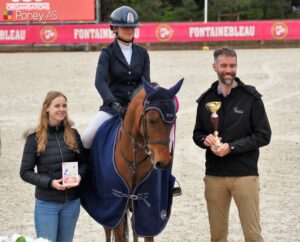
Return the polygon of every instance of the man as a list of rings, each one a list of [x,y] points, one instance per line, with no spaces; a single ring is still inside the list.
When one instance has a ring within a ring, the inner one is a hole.
[[[259,218],[259,188],[258,167],[259,147],[269,144],[271,136],[271,130],[262,100],[261,95],[254,87],[244,84],[240,79],[236,77],[237,65],[237,57],[236,53],[232,48],[224,47],[214,51],[214,59],[213,68],[217,74],[218,80],[212,84],[210,88],[199,97],[198,102],[196,121],[193,133],[193,139],[196,145],[206,150],[206,175],[204,179],[205,185],[205,195],[209,218],[211,237],[211,241],[227,241],[228,229],[228,221],[231,198],[233,198],[238,209],[240,219],[245,239],[245,241],[253,241],[258,242],[263,241]],[[206,107],[207,102],[221,102],[221,107],[217,112],[219,121],[218,126],[219,138],[213,135],[213,125],[211,113]]]

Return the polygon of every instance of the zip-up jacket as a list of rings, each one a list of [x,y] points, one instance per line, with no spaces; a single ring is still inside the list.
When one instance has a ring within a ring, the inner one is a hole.
[[[72,129],[75,135],[80,152],[79,154],[69,149],[68,148],[64,140],[64,126],[62,124],[58,126],[48,126],[48,141],[44,152],[37,156],[37,138],[36,133],[30,134],[27,138],[23,153],[20,171],[20,175],[23,180],[36,186],[35,193],[35,197],[40,200],[58,202],[63,202],[73,200],[79,197],[79,188],[77,187],[67,189],[63,191],[54,189],[51,185],[52,180],[62,178],[62,162],[68,162],[77,161],[79,173],[82,178],[84,177],[87,167],[86,156],[81,142],[79,133],[76,129]],[[63,155],[63,160],[60,151],[60,147]],[[33,170],[36,166],[36,171]]]
[[[253,86],[246,85],[237,78],[236,79],[238,86],[232,89],[229,95],[225,97],[221,94],[219,94],[217,89],[218,85],[218,81],[214,82],[211,87],[198,98],[198,103],[196,121],[193,133],[193,139],[196,145],[206,150],[206,174],[216,176],[241,176],[258,175],[258,169],[257,165],[259,156],[259,147],[269,144],[271,137],[271,130],[262,100],[261,95]],[[221,157],[214,155],[210,148],[204,146],[204,140],[208,134],[213,133],[213,129],[211,123],[211,113],[206,109],[205,104],[213,101],[222,101],[221,107],[217,112],[219,119],[218,131],[223,143],[228,143],[231,151],[228,155]]]

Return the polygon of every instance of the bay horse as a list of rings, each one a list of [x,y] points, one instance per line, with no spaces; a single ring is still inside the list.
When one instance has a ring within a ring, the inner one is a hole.
[[[171,173],[171,168],[173,159],[172,155],[173,151],[170,152],[170,133],[176,119],[176,110],[174,98],[183,83],[183,79],[168,89],[159,86],[153,87],[143,80],[143,87],[133,96],[123,120],[116,116],[102,125],[95,136],[91,150],[90,161],[90,175],[82,185],[82,205],[93,218],[104,226],[106,239],[107,242],[111,241],[112,234],[115,242],[128,241],[127,213],[129,209],[132,213],[132,225],[134,241],[138,241],[138,237],[144,237],[145,242],[153,242],[155,236],[163,230],[171,213],[172,191],[175,180]],[[107,155],[105,148],[114,151]]]

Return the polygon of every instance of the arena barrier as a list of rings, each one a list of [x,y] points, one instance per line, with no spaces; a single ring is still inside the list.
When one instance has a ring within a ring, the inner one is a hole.
[[[238,41],[254,41],[277,40],[300,40],[300,21],[248,21],[246,22],[208,22],[210,23],[196,22],[166,23],[143,23],[137,30],[135,36],[135,41],[141,43],[155,43],[198,42]],[[44,45],[67,44],[99,44],[111,42],[114,36],[108,24],[62,24],[50,25],[0,25],[0,45]]]

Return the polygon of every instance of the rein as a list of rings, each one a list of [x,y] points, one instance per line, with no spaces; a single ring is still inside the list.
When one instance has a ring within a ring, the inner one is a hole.
[[[131,135],[129,133],[124,127],[122,122],[122,124],[120,130],[121,131],[120,135],[120,139],[123,132],[125,134],[130,139],[133,146],[132,153],[133,151],[133,159],[131,160],[125,157],[124,153],[123,152],[122,147],[120,147],[120,152],[123,159],[128,163],[131,174],[132,183],[132,187],[133,189],[136,185],[136,173],[138,168],[143,162],[147,160],[147,159],[151,154],[151,152],[149,148],[150,153],[148,150],[144,145],[139,142]],[[142,159],[137,161],[136,159],[137,151],[138,148],[140,148],[144,150],[145,155]]]

